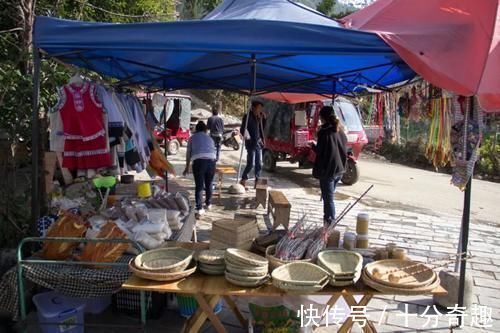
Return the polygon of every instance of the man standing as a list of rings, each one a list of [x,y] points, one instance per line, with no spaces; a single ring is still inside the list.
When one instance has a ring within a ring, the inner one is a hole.
[[[219,115],[220,104],[213,107],[212,112],[213,115],[208,119],[207,126],[210,132],[210,135],[213,140],[215,144],[216,150],[216,161],[220,160],[219,159],[224,129],[224,121]]]
[[[263,103],[259,101],[252,101],[251,109],[243,118],[240,132],[243,136],[245,140],[245,147],[247,151],[247,164],[244,170],[240,184],[246,188],[246,181],[248,180],[248,176],[251,170],[255,167],[255,185],[256,185],[260,176],[262,165],[261,166],[262,154],[262,149],[264,145],[264,120]],[[246,125],[246,131],[244,130]]]

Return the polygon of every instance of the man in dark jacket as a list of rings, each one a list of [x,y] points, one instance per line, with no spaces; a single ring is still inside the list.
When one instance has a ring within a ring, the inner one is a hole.
[[[216,150],[216,161],[219,161],[221,146],[223,136],[224,128],[224,122],[223,118],[219,116],[220,104],[213,107],[212,113],[213,115],[208,119],[207,126],[210,132],[210,135],[213,140],[215,144]]]
[[[263,103],[259,101],[253,101],[250,112],[243,117],[240,132],[245,140],[245,147],[247,151],[247,164],[244,170],[240,184],[246,188],[246,181],[248,180],[248,176],[251,170],[255,167],[255,185],[259,179],[262,166],[261,162],[262,160],[262,149],[264,145],[264,120]]]
[[[332,107],[328,106],[321,109],[320,114],[322,125],[318,133],[317,145],[313,147],[316,154],[313,170],[313,176],[319,180],[324,208],[324,223],[329,224],[335,220],[335,216],[334,195],[337,185],[345,171],[348,156],[347,151],[347,139],[345,135],[339,128],[339,121],[336,117]]]

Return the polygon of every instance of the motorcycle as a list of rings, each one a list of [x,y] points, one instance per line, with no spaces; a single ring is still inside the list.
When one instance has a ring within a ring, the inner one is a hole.
[[[222,139],[222,144],[227,147],[232,148],[236,151],[240,149],[241,138],[238,130],[234,129],[235,130],[228,130],[224,131]]]
[[[348,148],[348,152],[346,169],[345,172],[342,177],[342,183],[346,185],[352,185],[358,181],[359,177],[359,167],[356,159],[353,153],[352,148]]]

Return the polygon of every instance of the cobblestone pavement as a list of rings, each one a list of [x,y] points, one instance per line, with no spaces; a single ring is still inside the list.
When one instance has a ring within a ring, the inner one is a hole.
[[[340,231],[355,230],[356,215],[360,212],[370,213],[370,241],[373,246],[383,246],[391,241],[408,250],[411,259],[427,262],[435,259],[446,258],[450,255],[456,254],[460,229],[461,217],[442,214],[428,215],[405,210],[367,206],[361,202],[351,210],[339,225]],[[494,223],[471,224],[469,251],[473,258],[468,261],[468,272],[472,275],[474,283],[474,303],[491,309],[492,326],[481,330],[477,325],[471,326],[472,315],[469,308],[464,321],[466,325],[460,330],[466,332],[500,332],[500,240],[499,236],[500,227]],[[379,332],[450,332],[449,325],[450,318],[442,314],[435,323],[433,318],[428,322],[429,314],[433,313],[432,308],[432,297],[379,296],[373,299],[367,308],[368,318],[375,321]],[[215,200],[215,209],[207,213],[198,224],[199,240],[208,240],[212,221],[235,213],[246,214],[256,214],[260,231],[264,233],[271,229],[271,224],[266,215],[266,211],[261,206],[255,210],[254,199],[255,193],[251,188],[245,196],[232,196],[225,191],[220,201]],[[282,190],[292,204],[291,223],[295,222],[302,214],[307,214],[308,223],[320,225],[322,221],[322,203],[314,190],[298,187],[293,181],[277,176],[269,177],[270,186],[274,189]],[[341,194],[336,201],[337,212],[342,211],[347,204],[354,200],[346,200]],[[235,177],[224,178],[224,188],[235,182]],[[336,332],[335,327],[321,327],[318,332]],[[407,308],[409,313],[407,325],[404,314]],[[424,318],[423,314],[430,305],[431,309]],[[454,268],[451,264],[449,270]]]

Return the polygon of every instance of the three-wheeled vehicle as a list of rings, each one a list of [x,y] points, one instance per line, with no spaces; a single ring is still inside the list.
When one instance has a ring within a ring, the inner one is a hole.
[[[191,97],[186,95],[174,94],[167,94],[161,96],[157,99],[162,101],[157,103],[153,97],[154,114],[157,120],[157,124],[152,133],[161,146],[165,148],[170,155],[176,155],[181,145],[184,145],[188,140],[190,136],[190,127],[189,129],[191,114]]]
[[[265,107],[267,118],[265,133],[265,145],[263,153],[263,166],[266,171],[275,171],[277,161],[289,161],[293,163],[299,163],[299,167],[305,168],[311,167],[315,159],[315,152],[309,147],[308,142],[315,140],[319,121],[319,110],[325,105],[332,105],[332,100],[322,100],[292,104],[279,102],[275,100],[266,100]],[[337,97],[333,106],[337,116],[341,121],[347,136],[349,155],[347,169],[342,179],[343,184],[351,185],[357,182],[359,178],[359,168],[357,161],[364,145],[368,143],[362,124],[360,115],[355,105],[345,98]]]

